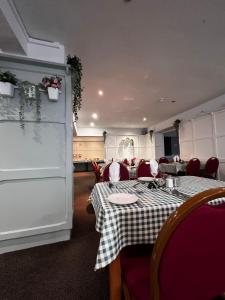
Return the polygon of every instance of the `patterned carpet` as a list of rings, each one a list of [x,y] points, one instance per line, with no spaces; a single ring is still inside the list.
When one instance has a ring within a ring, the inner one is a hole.
[[[67,242],[63,242],[0,255],[0,300],[15,300],[20,299],[39,300],[55,300],[59,299],[78,300],[108,300],[108,281],[107,270],[102,270],[94,273],[94,268],[99,237],[95,229],[95,218],[94,214],[89,214],[86,210],[87,200],[90,193],[90,189],[94,183],[94,177],[93,173],[76,173],[74,179],[75,189],[75,199],[74,203],[75,211],[74,223],[72,235],[72,239]]]

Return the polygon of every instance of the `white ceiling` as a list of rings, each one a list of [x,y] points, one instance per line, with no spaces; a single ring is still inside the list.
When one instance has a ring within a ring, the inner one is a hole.
[[[1,11],[0,9],[0,48],[3,52],[4,51],[11,53],[24,54],[24,52],[22,48],[17,40],[8,23]]]
[[[99,119],[95,121],[96,127],[146,127],[159,122],[222,94],[225,93],[225,0],[134,0],[126,3],[122,0],[41,0],[37,1],[23,0],[13,0],[30,36],[37,38],[60,42],[65,45],[67,53],[78,55],[82,60],[84,69],[83,84],[84,88],[82,109],[80,113],[78,126],[87,127],[91,121],[91,115],[94,111],[99,114]],[[159,99],[168,97],[177,101],[173,104],[167,101],[160,103]],[[105,92],[103,97],[98,96],[97,89],[101,89]],[[145,123],[141,120],[144,116],[149,120]]]

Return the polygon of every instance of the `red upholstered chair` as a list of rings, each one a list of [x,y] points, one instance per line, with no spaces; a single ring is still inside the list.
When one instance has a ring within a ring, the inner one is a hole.
[[[219,161],[216,157],[212,157],[208,159],[206,163],[203,175],[203,177],[214,179],[218,178],[217,177],[217,173],[219,165]]]
[[[101,174],[99,165],[94,161],[91,162],[93,170],[95,174],[96,182],[100,182],[101,180]]]
[[[146,162],[144,161],[142,162],[138,165],[136,172],[138,178],[139,177],[153,177],[150,170],[151,170],[150,165],[151,164],[146,164]],[[160,173],[158,170],[157,178],[160,177]]]
[[[169,163],[169,161],[166,157],[162,157],[160,158],[159,159],[159,164],[162,163]]]
[[[124,164],[120,163],[120,181],[127,180],[129,180],[129,172],[127,168]],[[111,164],[111,163],[109,164],[105,167],[103,172],[102,179],[104,181],[109,181],[109,168]]]
[[[126,251],[122,251],[120,257],[122,280],[124,289],[125,299],[146,300],[209,300],[225,292],[225,240],[223,234],[225,230],[225,203],[215,206],[206,204],[208,201],[225,196],[225,187],[205,191],[191,198],[181,205],[167,220],[164,224],[158,236],[152,252],[148,255],[139,255],[130,256],[126,255]]]
[[[112,164],[110,163],[107,165],[106,165],[103,171],[102,177],[102,181],[109,181],[109,166]]]
[[[200,176],[200,162],[198,158],[192,158],[188,163],[186,169],[186,175],[195,176]]]
[[[130,165],[128,160],[126,159],[124,159],[123,161],[123,165],[124,164],[128,166]]]

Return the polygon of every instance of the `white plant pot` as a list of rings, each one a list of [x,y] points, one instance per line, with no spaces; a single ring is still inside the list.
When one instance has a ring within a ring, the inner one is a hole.
[[[12,97],[13,97],[14,93],[14,88],[16,87],[12,84],[8,82],[4,82],[0,81],[0,94],[5,96]]]
[[[48,92],[49,100],[54,101],[58,101],[59,95],[59,90],[58,88],[48,87]]]

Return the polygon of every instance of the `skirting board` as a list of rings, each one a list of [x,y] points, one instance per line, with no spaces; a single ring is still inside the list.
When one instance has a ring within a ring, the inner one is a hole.
[[[8,252],[25,249],[38,246],[55,243],[58,242],[66,241],[70,240],[70,230],[63,230],[59,231],[43,234],[32,236],[2,241],[0,243],[0,254],[2,254]]]

